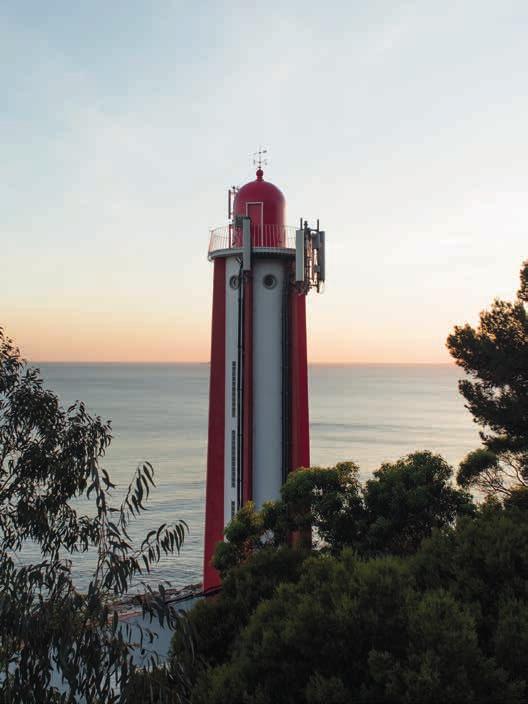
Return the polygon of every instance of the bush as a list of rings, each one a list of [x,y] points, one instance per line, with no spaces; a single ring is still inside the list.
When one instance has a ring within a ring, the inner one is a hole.
[[[327,702],[401,703],[439,702],[524,702],[528,693],[525,680],[528,630],[528,518],[517,510],[486,505],[471,518],[433,532],[413,555],[362,558],[347,547],[339,555],[313,554],[298,563],[295,573],[287,573],[249,605],[237,629],[232,623],[228,638],[216,641],[220,657],[206,656],[206,663],[197,675],[191,698],[193,704],[272,704]],[[275,548],[268,548],[236,568],[237,581],[230,584],[231,593],[200,605],[200,618],[193,622],[204,637],[230,613],[237,613],[235,603],[254,586],[258,594],[258,577],[252,563],[264,559],[272,566]],[[281,560],[289,549],[281,548]]]
[[[450,701],[491,701],[500,694],[505,701],[520,702],[524,684],[518,669],[507,671],[493,655],[499,612],[499,601],[486,600],[486,586],[498,579],[493,568],[506,541],[503,575],[513,586],[513,595],[519,599],[526,524],[516,519],[519,508],[504,509],[493,501],[478,511],[467,493],[451,486],[452,468],[440,457],[424,451],[384,465],[362,486],[357,466],[346,462],[331,468],[311,468],[292,473],[283,487],[281,501],[266,504],[260,512],[248,504],[226,529],[227,542],[218,546],[215,561],[223,572],[223,590],[218,596],[201,602],[189,615],[196,633],[197,657],[187,677],[192,681],[191,700],[194,704],[237,703],[393,702]],[[294,550],[285,543],[289,531],[304,531],[311,527],[319,538],[314,550]],[[178,635],[173,639],[173,653],[179,663],[183,658]],[[482,541],[479,551],[472,543]],[[481,559],[485,552],[490,564]]]

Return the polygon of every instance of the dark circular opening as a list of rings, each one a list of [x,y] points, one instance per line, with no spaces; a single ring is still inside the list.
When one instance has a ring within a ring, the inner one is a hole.
[[[275,287],[277,283],[277,280],[275,276],[271,274],[268,274],[264,276],[263,280],[263,284],[266,288],[271,289]]]
[[[239,277],[235,275],[234,275],[230,277],[229,284],[232,289],[237,289],[239,286]]]

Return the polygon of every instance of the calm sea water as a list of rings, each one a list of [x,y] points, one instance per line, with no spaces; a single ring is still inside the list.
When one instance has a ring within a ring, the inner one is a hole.
[[[153,583],[168,579],[174,586],[200,581],[203,543],[205,461],[206,454],[209,366],[201,364],[39,364],[46,386],[55,390],[66,405],[82,399],[90,411],[112,421],[114,439],[105,459],[105,465],[118,487],[114,493],[118,501],[138,463],[148,459],[155,467],[157,487],[153,492],[148,511],[133,526],[132,534],[139,540],[150,529],[179,518],[186,520],[190,530],[180,555],[164,559],[148,580]],[[415,449],[429,449],[440,453],[453,465],[478,444],[477,429],[464,407],[456,386],[461,371],[450,366],[363,365],[341,366],[317,366],[310,367],[311,464],[331,465],[340,460],[351,459],[358,463],[365,478],[383,462],[394,460]],[[93,554],[74,555],[74,567],[80,586],[84,585],[94,565]]]

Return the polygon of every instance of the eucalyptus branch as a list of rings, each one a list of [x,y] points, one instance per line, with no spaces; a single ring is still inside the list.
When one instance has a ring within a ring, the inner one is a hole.
[[[118,596],[126,594],[134,577],[149,571],[162,556],[180,551],[187,527],[181,520],[149,533],[138,547],[133,545],[126,527],[144,510],[153,482],[153,468],[148,462],[136,470],[122,506],[112,507],[110,493],[114,486],[107,471],[99,465],[112,439],[110,424],[90,415],[82,402],[63,409],[54,393],[45,389],[37,371],[27,368],[18,351],[0,330],[0,539],[0,669],[5,675],[0,681],[0,701],[34,704],[37,691],[39,704],[61,702],[124,702],[125,691],[136,670],[132,656],[135,645],[130,640],[130,629],[121,623],[108,598],[110,593]],[[91,548],[97,551],[96,567],[84,595],[77,590],[66,554]],[[182,619],[165,601],[163,587],[144,603],[145,612],[172,628],[181,627]],[[28,566],[17,561],[18,552],[28,539],[40,549],[41,560]],[[95,516],[79,514],[70,501],[83,495],[95,505]],[[60,694],[50,681],[53,668],[62,675],[65,693]]]

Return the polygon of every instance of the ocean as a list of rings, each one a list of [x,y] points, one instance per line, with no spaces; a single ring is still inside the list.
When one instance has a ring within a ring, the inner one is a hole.
[[[151,529],[163,523],[183,518],[190,528],[180,555],[163,559],[145,581],[153,585],[165,580],[175,587],[201,581],[206,456],[209,368],[207,364],[102,364],[40,363],[39,367],[47,387],[54,390],[65,405],[82,399],[91,413],[111,420],[114,439],[103,462],[117,486],[113,496],[117,504],[138,464],[148,459],[154,467],[156,484],[146,511],[132,526],[132,537],[139,541]],[[357,365],[337,366],[311,365],[309,372],[311,444],[311,465],[330,466],[341,460],[353,460],[359,464],[363,478],[367,478],[381,463],[394,460],[414,450],[427,449],[440,453],[455,466],[467,452],[480,444],[477,429],[465,407],[456,385],[463,372],[451,365]],[[86,553],[73,555],[74,571],[80,589],[85,585],[94,566],[94,554]]]

